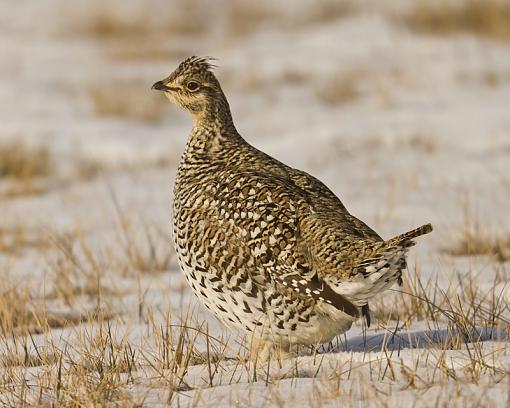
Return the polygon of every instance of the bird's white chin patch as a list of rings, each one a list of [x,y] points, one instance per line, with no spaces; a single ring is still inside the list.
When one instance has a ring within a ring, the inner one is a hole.
[[[171,103],[179,105],[179,104],[174,95],[172,92],[166,92],[164,93],[167,98]]]

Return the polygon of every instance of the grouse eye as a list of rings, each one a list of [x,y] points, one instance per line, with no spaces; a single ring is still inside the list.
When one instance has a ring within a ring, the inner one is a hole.
[[[186,84],[188,90],[193,91],[197,90],[199,88],[199,84],[197,82],[191,81]]]

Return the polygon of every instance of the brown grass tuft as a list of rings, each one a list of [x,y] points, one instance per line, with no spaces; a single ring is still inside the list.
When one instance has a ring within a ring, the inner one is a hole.
[[[85,241],[79,229],[75,231],[57,236],[51,236],[50,240],[58,253],[54,260],[49,261],[47,266],[50,286],[50,291],[44,295],[46,299],[57,299],[67,306],[72,307],[79,298],[86,298],[95,304],[96,309],[101,309],[108,300],[122,295],[121,291],[117,290],[114,286],[103,284],[103,278],[110,269],[110,265],[100,259],[99,255],[94,253]]]
[[[23,142],[15,141],[13,142],[5,142],[0,145],[0,178],[11,178],[23,180],[32,179],[36,177],[45,177],[51,175],[53,171],[49,152],[47,148],[42,146],[36,147],[29,147]]]
[[[43,179],[53,174],[55,169],[52,164],[50,154],[47,148],[43,146],[34,147],[26,145],[23,141],[13,141],[0,143],[0,179],[6,180],[2,185],[0,189],[0,197],[6,197],[10,198],[20,196],[39,194],[46,191],[46,187],[43,182]]]
[[[83,16],[78,24],[63,29],[64,34],[85,36],[95,41],[114,59],[125,60],[141,59],[142,60],[153,59],[165,60],[182,58],[188,54],[187,48],[179,41],[175,41],[185,36],[196,36],[203,35],[209,27],[209,16],[194,0],[189,2],[157,3],[156,8],[153,2],[147,2],[143,8],[132,14],[125,13],[105,2],[101,4],[95,4],[95,11],[89,15]]]
[[[168,270],[173,254],[171,246],[167,244],[167,238],[165,233],[159,227],[154,225],[150,228],[144,221],[142,224],[143,230],[143,234],[136,234],[129,218],[125,214],[120,206],[113,190],[111,190],[112,199],[118,222],[121,246],[121,252],[118,261],[120,268],[129,273],[136,272],[136,273],[155,274]]]
[[[461,208],[463,215],[463,225],[460,233],[456,239],[452,239],[450,244],[441,248],[441,251],[445,254],[453,256],[488,256],[497,262],[505,262],[510,260],[510,234],[503,232],[498,234],[491,231],[474,211],[471,204],[469,197],[465,196],[461,204]]]
[[[315,24],[324,24],[353,14],[356,10],[356,3],[352,1],[319,0],[313,3],[313,7],[309,7],[300,13],[290,13],[285,9],[274,7],[275,3],[268,3],[262,4],[249,1],[244,1],[232,2],[227,9],[227,18],[226,23],[227,31],[231,36],[247,35],[261,30],[268,27],[276,27],[280,29],[290,29],[294,30],[298,27],[304,27]]]
[[[0,227],[0,253],[5,253],[18,255],[27,249],[31,248],[41,250],[47,250],[50,246],[47,237],[43,233],[27,229],[26,227],[21,224],[17,224],[11,227]]]
[[[385,327],[389,321],[397,321],[404,327],[408,327],[412,321],[427,321],[428,327],[432,330],[439,331],[446,328],[447,337],[441,338],[439,345],[444,349],[460,349],[464,343],[477,343],[480,338],[498,328],[508,329],[510,322],[508,312],[508,306],[504,298],[506,290],[506,285],[498,285],[500,278],[496,276],[493,283],[486,288],[480,287],[478,277],[472,274],[457,276],[444,289],[435,279],[422,280],[420,273],[415,267],[404,281],[404,288],[394,289],[386,296],[376,298],[371,304],[373,308],[373,315],[377,320],[378,324]],[[431,346],[438,346],[431,341]]]
[[[0,327],[3,333],[9,333],[20,327],[31,327],[36,326],[41,327],[41,323],[39,320],[35,309],[30,307],[33,305],[33,300],[28,288],[10,287],[4,287],[0,295]]]
[[[456,244],[452,246],[442,248],[442,252],[448,255],[455,256],[471,256],[482,255],[489,256],[499,262],[505,262],[510,261],[510,235],[500,236],[492,236],[478,231],[474,231],[465,230]]]
[[[166,153],[164,157],[152,157],[140,159],[133,163],[131,162],[123,162],[111,164],[92,158],[81,158],[76,161],[74,171],[75,175],[79,178],[88,180],[93,179],[103,174],[127,173],[140,171],[145,169],[164,168],[178,163],[179,159],[178,153],[174,151]]]
[[[16,141],[0,144],[0,178],[9,178],[24,179],[47,176],[52,173],[52,167],[49,152],[46,147],[29,147],[23,142]]]
[[[341,105],[350,103],[359,98],[361,94],[359,89],[360,81],[363,79],[364,75],[360,70],[353,70],[351,71],[339,73],[332,76],[326,80],[317,88],[316,93],[321,101],[329,105]]]
[[[438,150],[438,146],[436,141],[431,137],[421,133],[417,133],[408,138],[398,140],[397,143],[398,146],[407,147],[413,150],[418,151],[423,153],[432,154]]]
[[[159,8],[160,13],[156,19],[150,14],[156,12],[153,8],[149,7],[133,15],[122,15],[114,8],[107,6],[92,16],[84,30],[86,34],[97,37],[102,40],[114,40],[119,39],[130,40],[134,40],[142,38],[146,39],[161,39],[167,36],[179,34],[182,35],[198,35],[204,33],[207,27],[208,19],[196,2],[186,2],[185,11],[183,7],[170,6],[167,10]],[[149,20],[152,24],[147,24]]]
[[[428,2],[422,1],[408,14],[402,18],[404,22],[410,28],[418,31],[439,34],[448,34],[460,32],[466,32],[498,40],[506,41],[510,41],[510,4],[501,1],[493,0],[469,0],[454,4],[444,4],[440,2],[435,6],[431,6]]]
[[[298,27],[304,27],[314,24],[323,24],[352,14],[357,8],[357,3],[352,0],[337,1],[333,0],[318,0],[299,12],[290,12],[276,3],[268,2],[256,3],[249,1],[230,2],[217,10],[210,7],[208,3],[198,0],[179,0],[169,3],[159,2],[145,2],[143,7],[130,13],[121,11],[107,2],[93,2],[94,11],[83,16],[78,23],[64,23],[63,33],[88,37],[94,41],[112,57],[119,60],[148,59],[168,60],[173,59],[178,60],[189,55],[189,47],[183,39],[189,38],[197,40],[206,35],[214,35],[221,41],[235,41],[241,37],[262,31],[268,28],[279,30],[294,30]]]
[[[93,35],[102,39],[112,39],[122,37],[134,38],[147,34],[149,28],[147,24],[142,23],[141,19],[123,19],[119,16],[113,13],[102,13],[93,17],[87,30],[87,34]]]
[[[78,324],[95,319],[95,313],[79,313],[55,312],[47,310],[46,305],[42,299],[38,299],[31,293],[30,289],[26,286],[21,287],[12,285],[8,287],[3,286],[0,295],[0,331],[3,336],[7,336],[34,333],[34,334],[43,333],[55,328],[61,328]],[[111,318],[110,314],[106,317]]]

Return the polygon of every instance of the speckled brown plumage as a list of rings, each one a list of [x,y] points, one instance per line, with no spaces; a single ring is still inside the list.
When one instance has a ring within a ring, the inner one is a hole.
[[[233,123],[228,103],[212,70],[211,59],[192,57],[181,63],[169,77],[154,84],[153,88],[164,91],[168,98],[191,114],[193,127],[179,165],[174,190],[173,221],[174,237],[179,263],[193,290],[207,308],[222,321],[231,327],[247,331],[263,342],[277,341],[284,346],[295,343],[309,344],[329,341],[335,336],[349,329],[352,323],[363,314],[369,319],[368,300],[401,280],[407,250],[414,244],[413,239],[432,230],[430,223],[386,241],[364,223],[350,214],[341,202],[323,183],[306,173],[289,167],[251,146],[238,133]]]

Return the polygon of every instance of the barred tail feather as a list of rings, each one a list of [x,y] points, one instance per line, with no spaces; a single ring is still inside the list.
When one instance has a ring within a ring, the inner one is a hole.
[[[343,295],[351,302],[357,306],[362,308],[362,313],[369,322],[369,313],[367,305],[369,299],[392,286],[396,282],[402,285],[402,270],[406,268],[406,255],[409,248],[414,244],[413,239],[431,232],[432,228],[431,224],[426,224],[422,226],[388,240],[380,243],[380,248],[377,254],[358,263],[354,269],[352,280],[336,283],[335,288],[336,292]]]
[[[403,246],[411,246],[415,243],[412,242],[413,239],[426,234],[430,233],[433,229],[432,225],[429,223],[421,226],[405,233],[396,236],[387,241],[388,243],[393,244],[397,244]]]

